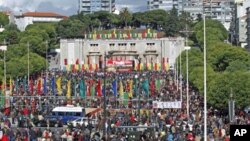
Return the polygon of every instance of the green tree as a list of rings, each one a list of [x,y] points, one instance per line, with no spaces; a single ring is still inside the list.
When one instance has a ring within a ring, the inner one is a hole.
[[[166,36],[175,37],[179,35],[180,27],[179,19],[178,14],[178,12],[176,8],[175,7],[171,10],[170,10],[167,21],[165,23],[163,27],[164,31],[166,35]]]
[[[124,25],[126,28],[128,26],[128,22],[129,24],[132,20],[132,15],[129,11],[127,7],[125,8],[123,8],[120,13],[120,17],[121,21]]]
[[[5,26],[9,24],[9,19],[7,15],[5,13],[1,12],[0,13],[0,26]]]

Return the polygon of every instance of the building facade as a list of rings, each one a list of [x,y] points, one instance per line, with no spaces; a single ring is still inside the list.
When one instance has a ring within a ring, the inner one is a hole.
[[[83,12],[84,14],[88,14],[93,13],[99,11],[106,11],[110,12],[110,13],[115,11],[115,0],[79,0],[79,11],[78,11],[79,13]]]
[[[246,13],[247,19],[246,17],[247,27],[246,25],[247,31],[247,36],[246,43],[247,43],[246,47],[249,53],[250,53],[250,6],[246,9]]]
[[[230,31],[230,37],[231,43],[235,44],[235,45],[243,47],[243,48],[246,47],[247,43],[247,30],[248,32],[247,26],[248,28],[247,23],[248,18],[247,15],[247,8],[250,7],[250,1],[244,0],[237,0],[234,5],[234,10],[231,24]]]
[[[120,39],[105,39],[107,40],[101,39],[92,40],[86,39],[61,39],[60,44],[60,63],[61,69],[65,68],[67,64],[98,64],[99,68],[103,68],[103,66],[100,66],[100,61],[104,61],[104,54],[111,54],[111,59],[114,60],[130,61],[133,60],[138,64],[138,58],[141,58],[140,63],[148,64],[149,63],[157,63],[163,65],[163,63],[168,63],[169,67],[173,67],[176,59],[184,49],[184,38],[169,38],[135,39],[126,39],[128,40]]]
[[[14,18],[15,23],[20,31],[25,31],[26,27],[31,24],[38,22],[40,23],[43,22],[58,22],[62,20],[67,18],[68,17],[64,16],[54,13],[50,12],[26,12],[28,13],[24,13],[20,15],[15,16],[15,20]]]
[[[178,8],[178,0],[148,0],[147,4],[148,8],[148,10],[154,10],[159,9],[168,10],[166,11],[171,10],[175,5],[175,8],[179,9]]]
[[[204,13],[205,11],[206,16],[219,21],[220,21],[228,31],[232,17],[232,14],[234,6],[234,0],[148,0],[148,10],[153,10],[157,9],[170,10],[174,7],[178,9],[179,14],[183,11],[190,13],[190,15],[194,20],[198,18],[199,15]]]

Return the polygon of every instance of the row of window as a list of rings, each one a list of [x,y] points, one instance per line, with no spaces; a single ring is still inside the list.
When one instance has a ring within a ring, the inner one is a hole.
[[[127,46],[127,43],[118,43],[118,46]],[[95,47],[99,46],[99,44],[90,44],[91,47]],[[153,46],[156,44],[154,43],[147,43],[147,46]],[[116,45],[114,43],[110,43],[109,45],[110,47],[114,47]],[[130,43],[130,46],[134,46],[137,44],[135,43]]]

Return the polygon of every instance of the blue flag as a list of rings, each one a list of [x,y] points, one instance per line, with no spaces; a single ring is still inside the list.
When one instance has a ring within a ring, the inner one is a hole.
[[[43,91],[45,95],[47,92],[47,87],[46,80],[46,76],[44,79],[43,86]]]
[[[51,85],[52,87],[52,94],[55,95],[55,77],[52,77]]]
[[[112,83],[113,92],[115,97],[117,96],[117,83],[115,79]]]

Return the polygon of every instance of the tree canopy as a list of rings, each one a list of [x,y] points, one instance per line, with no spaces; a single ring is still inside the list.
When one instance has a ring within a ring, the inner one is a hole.
[[[224,42],[227,38],[228,33],[222,24],[217,21],[206,19],[207,53],[207,91],[208,103],[217,108],[227,109],[229,97],[231,90],[234,96],[234,100],[236,100],[236,107],[243,108],[250,105],[247,101],[250,101],[249,93],[250,75],[249,71],[250,69],[250,54],[246,50],[229,44]],[[203,55],[203,42],[204,40],[203,35],[204,31],[203,26],[203,21],[198,21],[193,27],[194,33],[191,38],[199,47],[193,47],[189,52],[189,81],[195,89],[196,88],[202,95],[204,91],[203,81],[204,82],[203,76],[204,72]],[[180,55],[182,55],[182,73],[186,79],[186,53],[184,52]]]

